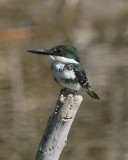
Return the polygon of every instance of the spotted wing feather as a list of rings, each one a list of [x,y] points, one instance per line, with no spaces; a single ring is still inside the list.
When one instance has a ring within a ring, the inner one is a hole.
[[[98,95],[94,92],[89,84],[87,77],[85,72],[80,64],[79,65],[75,64],[74,63],[74,68],[73,66],[75,74],[78,80],[78,84],[79,82],[80,84],[92,98],[96,99],[100,99]]]

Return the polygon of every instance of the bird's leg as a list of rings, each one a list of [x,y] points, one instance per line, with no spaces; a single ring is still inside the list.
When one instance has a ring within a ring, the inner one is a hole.
[[[67,94],[65,95],[69,94],[72,94],[74,97],[76,95],[77,91],[73,90],[70,90],[69,88],[65,88],[61,90],[61,93],[64,93],[64,95]]]

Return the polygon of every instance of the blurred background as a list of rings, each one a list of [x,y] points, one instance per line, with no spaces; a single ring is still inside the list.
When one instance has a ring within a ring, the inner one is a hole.
[[[47,49],[62,44],[68,44],[74,46],[78,49],[81,59],[81,63],[85,69],[90,83],[93,89],[97,92],[101,99],[100,102],[90,98],[87,94],[83,94],[84,99],[75,119],[72,127],[70,131],[67,144],[62,154],[60,159],[74,160],[128,160],[128,0],[63,0],[59,1],[55,0],[0,0],[0,160],[30,160],[34,159],[39,143],[47,122],[49,115],[53,112],[61,87],[53,81],[50,71],[50,65],[52,61],[49,57],[27,53],[26,50],[31,49]]]

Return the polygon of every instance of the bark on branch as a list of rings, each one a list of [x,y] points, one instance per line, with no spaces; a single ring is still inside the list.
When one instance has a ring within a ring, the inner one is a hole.
[[[68,90],[61,90],[56,106],[55,111],[49,118],[44,134],[39,145],[39,147],[36,156],[36,160],[58,160],[63,149],[66,144],[68,134],[71,126],[76,114],[79,107],[82,101],[82,96],[78,95],[76,95],[74,96],[72,92]]]

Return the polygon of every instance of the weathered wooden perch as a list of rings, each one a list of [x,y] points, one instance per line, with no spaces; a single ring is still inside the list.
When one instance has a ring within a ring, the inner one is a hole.
[[[78,109],[82,101],[82,96],[78,95],[76,95],[74,96],[72,92],[68,90],[61,90],[56,106],[55,111],[49,118],[44,134],[39,145],[39,147],[36,156],[36,160],[58,160],[63,149],[66,144],[68,133]]]

